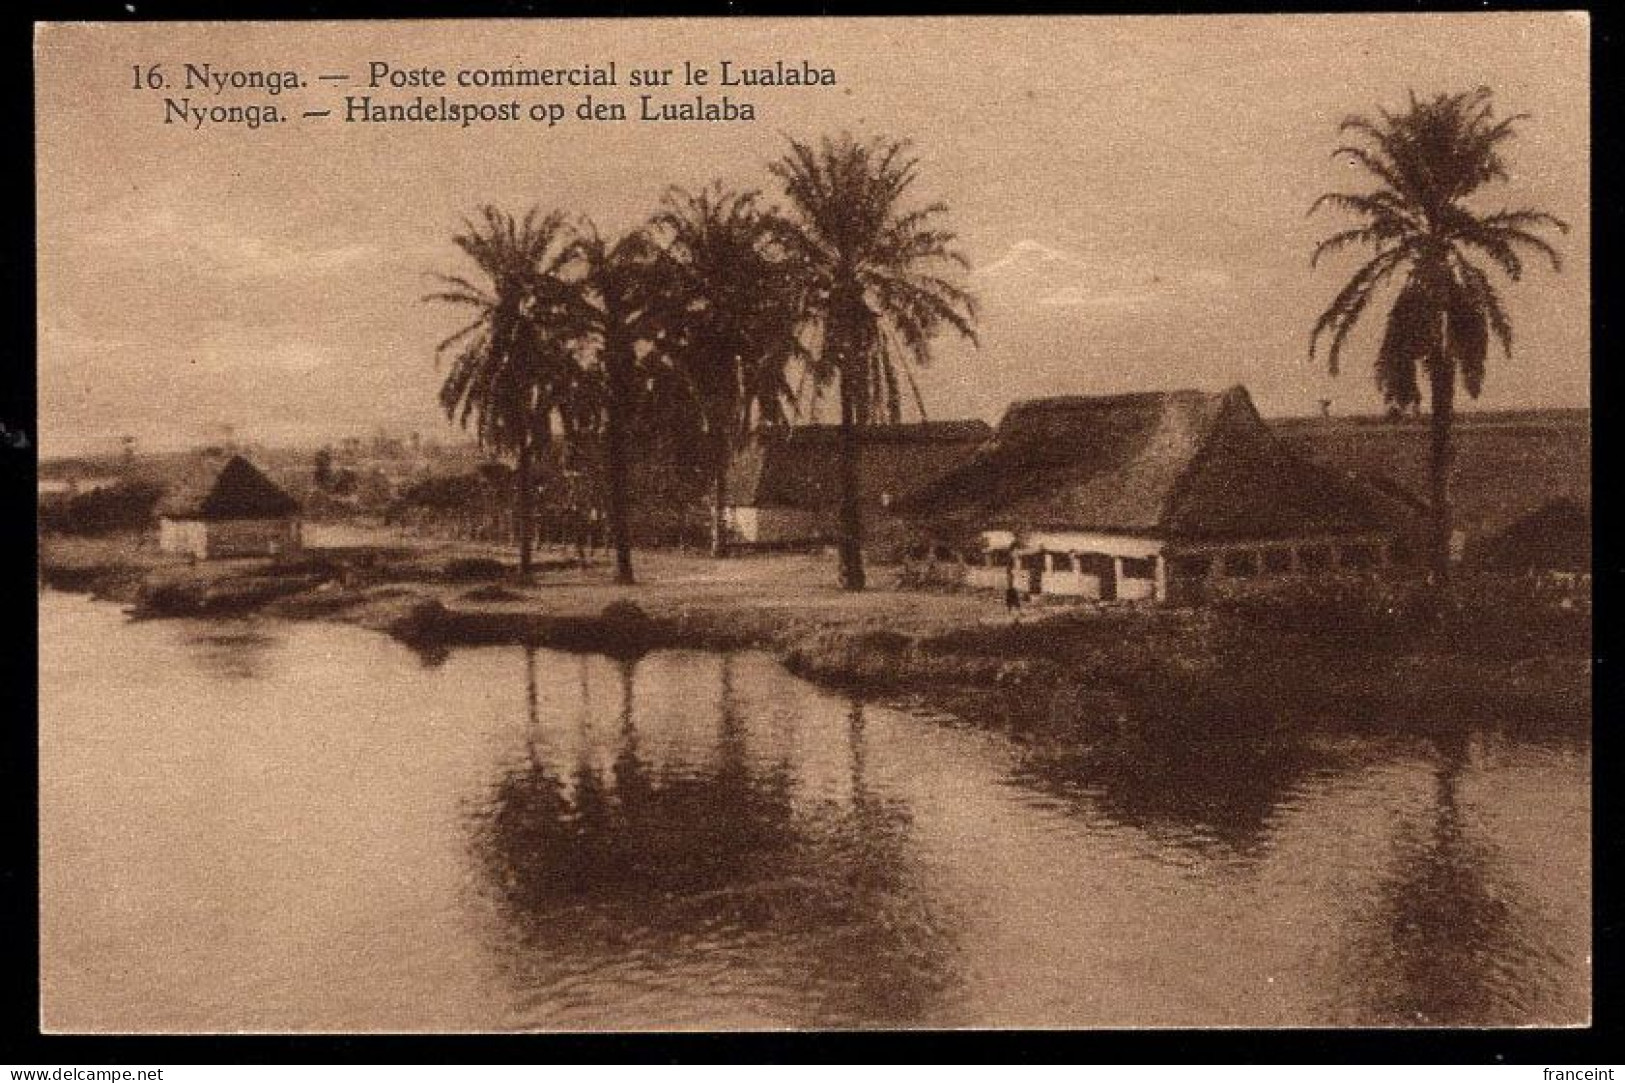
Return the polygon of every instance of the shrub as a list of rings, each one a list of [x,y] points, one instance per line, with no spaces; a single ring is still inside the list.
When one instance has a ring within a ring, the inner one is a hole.
[[[1503,658],[1590,651],[1590,618],[1588,608],[1569,605],[1540,590],[1536,581],[1516,576],[1459,574],[1443,592],[1419,580],[1396,581],[1379,577],[1331,577],[1282,581],[1230,592],[1211,601],[1233,647],[1247,649],[1256,634],[1265,632],[1354,647],[1411,647],[1428,650],[1446,648],[1484,657]]]
[[[249,572],[260,576],[285,576],[292,575],[331,578],[340,575],[344,569],[343,563],[325,554],[302,552],[298,552],[278,557],[264,567]]]
[[[157,503],[164,491],[162,485],[144,481],[127,481],[74,496],[64,507],[41,513],[41,526],[65,533],[92,535],[147,528],[152,524]]]
[[[608,603],[601,611],[600,618],[604,623],[621,625],[649,623],[649,618],[645,611],[635,603],[627,600],[619,600]]]
[[[1592,624],[1589,604],[1574,605],[1574,599],[1544,591],[1540,582],[1530,577],[1486,574],[1462,577],[1454,583],[1440,614],[1440,633],[1452,646],[1480,656],[1527,657],[1556,653],[1591,653]]]
[[[449,613],[439,601],[432,599],[414,601],[388,623],[387,630],[395,637],[408,644],[434,642],[436,631],[445,625]]]
[[[522,600],[522,595],[499,585],[489,584],[468,590],[461,595],[462,600],[480,602],[502,602]]]
[[[442,579],[454,582],[462,582],[499,579],[506,574],[507,568],[501,561],[490,558],[458,558],[447,562],[440,574]]]
[[[1437,614],[1425,587],[1416,583],[1388,580],[1376,577],[1326,576],[1269,582],[1232,589],[1211,599],[1211,607],[1227,624],[1238,630],[1256,629],[1328,640],[1376,643],[1420,632],[1432,625]]]

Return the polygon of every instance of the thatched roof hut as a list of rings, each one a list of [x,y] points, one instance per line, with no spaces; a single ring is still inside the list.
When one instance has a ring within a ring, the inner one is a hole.
[[[276,556],[301,547],[300,503],[240,454],[222,461],[215,457],[206,458],[183,478],[170,485],[158,507],[160,519],[160,546],[164,551],[188,554],[201,559],[221,557]]]
[[[1466,560],[1501,563],[1500,535],[1559,501],[1590,516],[1592,503],[1592,446],[1590,410],[1554,409],[1527,411],[1459,411],[1451,431],[1455,453],[1449,482],[1453,524],[1460,535]],[[1428,491],[1429,418],[1388,420],[1380,417],[1345,416],[1328,418],[1295,418],[1272,421],[1271,426],[1292,451],[1332,469],[1389,478],[1416,494]]]
[[[1560,498],[1544,505],[1520,519],[1485,544],[1480,556],[1487,565],[1505,570],[1589,573],[1592,567],[1593,527],[1591,509],[1572,500]]]
[[[204,459],[185,477],[170,486],[159,506],[160,515],[174,519],[214,520],[251,519],[277,519],[298,514],[300,503],[240,454],[224,459]]]
[[[964,464],[904,497],[892,509],[932,545],[960,553],[968,585],[1104,600],[1196,598],[1217,581],[1383,567],[1401,555],[1400,540],[1412,540],[1420,518],[1418,505],[1400,490],[1380,487],[1298,457],[1263,423],[1244,388],[1237,386],[1219,394],[1186,390],[1091,397],[1073,396],[1016,402],[993,434]]]
[[[1244,388],[1237,386],[1219,394],[1188,390],[1091,397],[1072,396],[1023,401],[1011,406],[991,440],[959,468],[918,489],[896,505],[901,514],[984,530],[1081,530],[1152,535],[1170,539],[1264,538],[1356,532],[1393,524],[1406,500],[1294,455],[1263,423]]]
[[[786,544],[818,540],[832,536],[840,495],[839,427],[835,425],[807,425],[756,431],[733,456],[726,480],[726,502],[737,538],[750,544]],[[980,420],[954,420],[866,427],[860,430],[859,489],[872,534],[883,528],[884,513],[893,503],[965,462],[992,434],[992,428]]]
[[[753,434],[732,460],[727,479],[728,502],[737,506],[783,506],[814,510],[834,507],[839,497],[839,426],[830,424],[761,430]],[[960,464],[994,432],[981,420],[953,420],[867,427],[860,429],[860,488],[866,502],[878,502],[884,494],[897,498]]]

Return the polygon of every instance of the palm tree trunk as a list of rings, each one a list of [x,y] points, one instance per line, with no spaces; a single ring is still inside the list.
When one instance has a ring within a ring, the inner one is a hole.
[[[635,581],[632,564],[628,511],[628,456],[626,426],[631,394],[629,369],[631,361],[613,344],[609,353],[609,390],[606,413],[606,437],[608,496],[608,524],[611,542],[615,551],[615,583],[631,584]]]
[[[527,577],[532,571],[533,521],[532,450],[531,441],[528,435],[521,440],[516,471],[516,490],[514,528],[519,550],[519,574]]]
[[[855,360],[843,355],[838,358],[841,390],[841,417],[839,435],[839,470],[840,492],[838,540],[840,588],[850,591],[862,591],[866,586],[862,552],[862,526],[859,483],[860,469],[859,427],[861,420],[858,411],[856,383],[861,376],[854,372]]]
[[[1429,470],[1431,525],[1431,568],[1437,582],[1442,585],[1448,582],[1451,569],[1451,549],[1452,519],[1449,495],[1449,477],[1453,461],[1452,432],[1453,416],[1454,373],[1448,363],[1437,365],[1430,375],[1431,384]]]
[[[713,467],[713,501],[711,525],[711,554],[713,558],[722,559],[728,555],[728,543],[726,518],[727,478],[731,457],[731,443],[725,435],[718,440],[718,448]]]

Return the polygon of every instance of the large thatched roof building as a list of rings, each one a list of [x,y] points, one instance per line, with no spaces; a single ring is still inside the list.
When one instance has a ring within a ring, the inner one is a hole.
[[[840,496],[839,427],[835,425],[807,425],[754,432],[732,459],[726,481],[725,521],[735,543],[759,546],[792,546],[826,542],[834,537]],[[923,484],[928,484],[964,462],[993,432],[985,422],[959,420],[865,427],[860,433],[859,488],[870,543],[889,535],[890,506]]]
[[[1568,570],[1588,561],[1592,487],[1591,415],[1585,408],[1519,411],[1458,411],[1453,422],[1452,441],[1455,450],[1449,479],[1455,555],[1469,561],[1505,568],[1513,550],[1520,554],[1514,563]],[[1387,477],[1419,494],[1428,491],[1429,417],[1334,416],[1275,420],[1270,426],[1293,451],[1332,469]],[[1546,530],[1554,531],[1548,555],[1536,538]]]
[[[188,554],[200,559],[277,555],[300,548],[300,503],[241,455],[204,457],[187,475],[171,485],[159,505],[160,525],[160,547],[163,551]]]
[[[1193,594],[1215,579],[1381,565],[1393,559],[1395,544],[1416,519],[1417,509],[1405,494],[1361,482],[1294,455],[1261,420],[1245,389],[1238,386],[1222,393],[1183,391],[1019,401],[1009,409],[993,437],[961,466],[910,494],[896,509],[971,560],[970,581],[1002,587],[1008,579],[1029,592],[1089,597],[1162,599]]]

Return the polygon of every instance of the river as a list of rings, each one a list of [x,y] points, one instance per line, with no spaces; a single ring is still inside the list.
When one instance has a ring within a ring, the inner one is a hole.
[[[44,1027],[69,1032],[494,1031],[653,1028],[1237,1026],[1582,1023],[1591,1011],[1590,744],[1576,737],[1518,738],[1488,727],[1447,737],[1335,735],[1047,750],[907,705],[859,701],[792,677],[767,655],[661,651],[634,662],[505,646],[423,655],[359,627],[264,620],[128,622],[116,606],[48,591],[40,596],[41,988]]]

